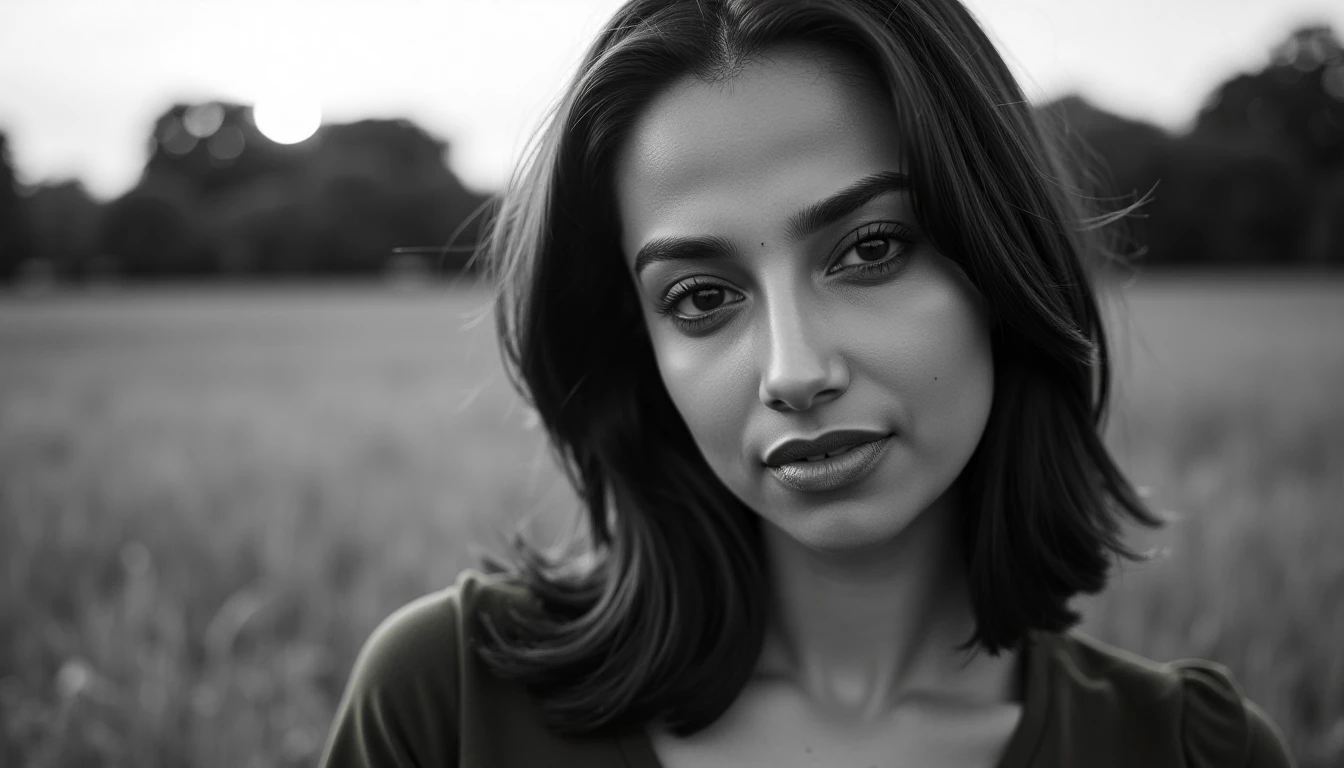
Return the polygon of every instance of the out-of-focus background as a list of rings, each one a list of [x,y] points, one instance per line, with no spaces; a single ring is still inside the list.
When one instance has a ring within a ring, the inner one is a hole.
[[[617,0],[385,0],[379,1],[4,0],[0,5],[0,744],[3,766],[288,766],[314,763],[355,653],[374,625],[406,600],[446,585],[515,522],[531,518],[539,536],[556,530],[576,504],[549,461],[542,435],[501,374],[490,323],[478,321],[490,294],[466,263],[482,223],[474,214],[500,190],[529,136]],[[1179,513],[1179,523],[1138,543],[1166,551],[1153,565],[1125,568],[1105,596],[1084,602],[1089,633],[1162,661],[1192,655],[1220,661],[1277,721],[1302,767],[1344,766],[1344,48],[1344,7],[1328,2],[977,0],[971,2],[1043,115],[1098,172],[1093,193],[1117,208],[1152,190],[1154,200],[1116,230],[1136,266],[1100,275],[1120,369],[1108,442],[1157,509]]]

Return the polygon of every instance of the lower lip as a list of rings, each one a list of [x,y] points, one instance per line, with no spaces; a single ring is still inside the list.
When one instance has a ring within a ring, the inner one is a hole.
[[[891,440],[889,436],[879,440],[858,445],[843,453],[822,461],[799,461],[769,468],[770,472],[784,485],[801,492],[822,492],[836,490],[857,482],[871,472],[884,454]]]

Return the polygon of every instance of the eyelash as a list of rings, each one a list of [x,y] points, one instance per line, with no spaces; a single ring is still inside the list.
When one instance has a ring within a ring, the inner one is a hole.
[[[658,301],[656,308],[657,312],[667,316],[676,324],[686,330],[696,330],[707,324],[718,312],[714,311],[691,317],[685,317],[677,314],[674,310],[683,298],[694,293],[698,289],[702,287],[718,288],[724,290],[729,290],[718,284],[696,277],[692,277],[674,285],[664,297]]]
[[[837,269],[833,267],[827,271],[828,275],[843,271],[853,272],[868,278],[881,276],[890,273],[903,263],[909,251],[917,242],[913,232],[903,225],[892,223],[867,225],[854,233],[838,251],[841,259],[852,249],[867,240],[887,239],[892,240],[903,247],[894,255],[877,262],[868,263]],[[701,328],[714,320],[720,312],[716,309],[693,317],[681,316],[673,310],[685,297],[704,287],[731,290],[719,284],[695,276],[674,285],[656,304],[656,312],[665,315],[684,330],[693,331]]]
[[[841,257],[860,244],[870,240],[885,239],[892,240],[903,247],[895,255],[878,262],[865,263],[840,270],[832,269],[826,274],[832,274],[838,271],[852,271],[865,276],[885,274],[891,271],[903,261],[909,250],[917,242],[913,232],[903,225],[894,223],[869,224],[856,231],[838,251]]]

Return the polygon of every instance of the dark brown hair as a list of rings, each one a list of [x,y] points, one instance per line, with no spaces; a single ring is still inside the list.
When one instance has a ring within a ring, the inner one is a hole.
[[[1099,434],[1108,398],[1109,356],[1097,304],[1084,264],[1102,248],[1065,171],[1005,64],[970,14],[955,0],[632,0],[607,23],[504,197],[482,256],[499,292],[495,308],[498,334],[511,379],[540,415],[558,457],[585,505],[592,558],[547,557],[519,537],[509,562],[487,561],[535,594],[543,610],[489,616],[479,654],[495,674],[527,684],[556,732],[579,733],[624,729],[660,718],[677,734],[708,726],[729,707],[750,676],[762,644],[768,596],[757,517],[721,484],[701,456],[662,383],[621,253],[612,179],[613,160],[639,111],[671,81],[688,75],[710,81],[732,77],[745,61],[786,43],[807,43],[863,63],[901,105],[897,137],[905,146],[916,216],[941,252],[958,263],[986,300],[992,325],[996,391],[986,431],[962,475],[964,550],[977,629],[965,644],[994,654],[1019,647],[1029,630],[1060,631],[1078,623],[1070,598],[1102,589],[1116,556],[1137,557],[1122,543],[1123,518],[1158,525],[1110,457]]]

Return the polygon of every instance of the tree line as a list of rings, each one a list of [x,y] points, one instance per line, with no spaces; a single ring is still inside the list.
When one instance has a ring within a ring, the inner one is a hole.
[[[75,180],[24,187],[15,180],[5,135],[0,131],[0,278],[72,280],[158,277],[353,275],[462,271],[487,224],[490,198],[468,190],[448,168],[448,143],[407,120],[372,120],[322,126],[314,137],[294,145],[275,144],[260,133],[244,105],[214,101],[174,105],[156,119],[149,137],[149,158],[134,188],[109,202],[96,201]],[[1037,107],[1040,119],[1080,173],[1080,193],[1100,215],[1144,203],[1113,226],[1117,251],[1148,267],[1263,266],[1344,267],[1344,48],[1328,26],[1305,26],[1272,47],[1270,61],[1261,71],[1233,76],[1210,94],[1189,131],[1175,133],[1103,111],[1074,95]]]
[[[141,279],[222,276],[368,275],[392,270],[453,271],[462,269],[478,236],[489,197],[469,191],[447,167],[448,143],[404,119],[383,119],[322,126],[313,137],[293,145],[276,144],[260,134],[246,106],[215,102],[174,105],[157,118],[151,132],[149,156],[139,181],[128,192],[104,204],[94,200],[76,180],[17,190],[8,162],[0,162],[0,229],[4,252],[0,266],[8,276],[82,280],[124,277]],[[416,253],[397,253],[408,245],[420,248]],[[0,158],[7,159],[0,134]]]
[[[1074,95],[1041,107],[1045,123],[1060,135],[1062,145],[1084,175],[1081,193],[1093,198],[1092,208],[1103,214],[1142,200],[1144,204],[1119,223],[1118,240],[1139,264],[1188,268],[1207,266],[1251,266],[1344,267],[1344,50],[1332,29],[1326,26],[1301,27],[1271,49],[1270,62],[1259,72],[1240,74],[1219,85],[1202,105],[1190,131],[1173,134],[1152,125],[1106,113]]]

